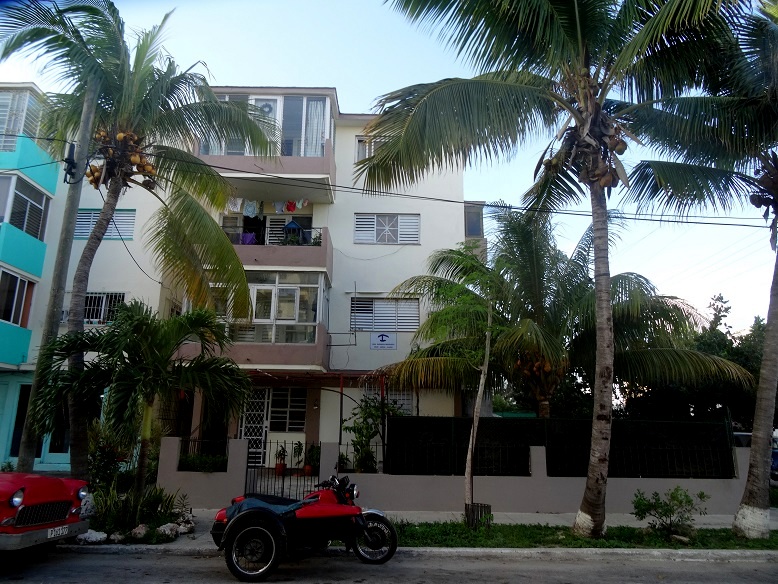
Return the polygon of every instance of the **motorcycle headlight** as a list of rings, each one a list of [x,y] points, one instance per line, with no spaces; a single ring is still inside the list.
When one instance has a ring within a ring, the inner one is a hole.
[[[18,507],[22,504],[24,496],[24,490],[23,488],[16,491],[12,496],[9,501],[11,507]]]
[[[79,500],[83,500],[87,495],[88,493],[88,489],[86,485],[80,488],[77,492],[77,497]]]

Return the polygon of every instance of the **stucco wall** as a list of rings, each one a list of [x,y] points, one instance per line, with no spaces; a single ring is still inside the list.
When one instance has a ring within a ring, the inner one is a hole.
[[[573,513],[578,510],[585,485],[585,477],[547,477],[545,469],[545,447],[531,447],[532,477],[474,477],[474,497],[476,502],[489,504],[494,512],[547,513]],[[358,484],[360,491],[359,505],[391,511],[462,511],[464,504],[464,478],[460,476],[411,476],[349,473],[351,481]],[[708,514],[735,514],[744,489],[748,464],[749,448],[735,448],[734,452],[737,475],[735,479],[674,479],[612,478],[608,480],[607,511],[614,513],[630,513],[633,509],[631,502],[636,490],[640,489],[649,494],[655,491],[662,493],[679,485],[693,493],[703,491],[711,497],[706,506]],[[222,508],[234,495],[242,493],[247,449],[241,440],[230,440],[230,461],[227,473],[177,473],[178,438],[164,438],[162,446],[158,484],[170,490],[180,489],[188,494],[193,508]],[[337,443],[323,443],[320,474],[326,475],[337,452]]]

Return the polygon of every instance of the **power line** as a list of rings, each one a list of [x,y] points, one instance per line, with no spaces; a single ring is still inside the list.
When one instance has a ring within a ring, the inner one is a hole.
[[[466,201],[380,190],[370,191],[357,187],[333,184],[328,186],[309,179],[290,177],[286,177],[261,171],[250,173],[244,169],[240,169],[218,165],[211,165],[201,161],[196,164],[219,170],[247,174],[257,174],[261,176],[230,177],[228,178],[240,178],[245,181],[267,184],[286,185],[290,183],[301,183],[311,189],[318,190],[340,192],[346,194],[360,194],[364,196],[382,196],[467,205],[474,205],[474,203]],[[721,216],[697,215],[676,215],[645,213],[628,213],[622,212],[621,217],[628,220],[667,223],[690,224],[736,227],[762,228],[766,225],[753,225],[742,223],[732,223],[717,221]],[[480,206],[510,211],[533,212],[582,217],[591,217],[590,213],[584,211],[562,210],[550,210],[540,209],[529,206],[520,206],[508,204],[487,202]],[[744,218],[742,220],[763,221],[762,217],[756,217],[752,219]],[[262,176],[276,180],[263,180]],[[710,218],[715,221],[703,221]]]

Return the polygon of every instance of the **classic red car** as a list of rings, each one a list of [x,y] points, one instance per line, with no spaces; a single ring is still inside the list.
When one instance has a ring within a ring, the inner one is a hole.
[[[81,518],[81,503],[87,493],[87,483],[79,480],[13,472],[0,472],[0,551],[17,549],[76,536],[87,531],[89,522]]]

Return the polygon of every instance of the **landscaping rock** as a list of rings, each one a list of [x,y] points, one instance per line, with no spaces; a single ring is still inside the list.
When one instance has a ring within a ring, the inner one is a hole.
[[[178,524],[174,523],[168,523],[157,528],[156,532],[162,536],[168,538],[172,540],[177,538],[179,533],[179,528]]]
[[[148,527],[144,524],[139,525],[130,532],[130,537],[134,539],[143,539],[148,532]]]
[[[99,544],[104,543],[108,537],[107,533],[95,531],[90,529],[85,533],[76,536],[76,540],[79,545],[86,545]]]
[[[82,519],[89,518],[95,514],[94,497],[93,493],[89,493],[83,500],[81,506],[81,510],[80,515]]]
[[[112,543],[122,543],[126,538],[126,536],[118,532],[111,534],[108,539]]]
[[[178,534],[188,534],[193,533],[195,529],[195,525],[193,521],[188,520],[186,521],[180,521],[177,523],[178,527]]]

